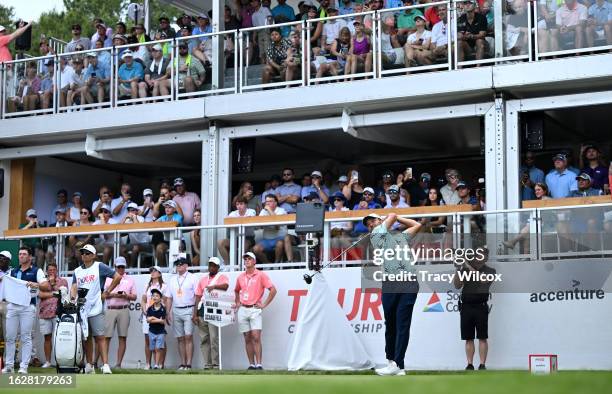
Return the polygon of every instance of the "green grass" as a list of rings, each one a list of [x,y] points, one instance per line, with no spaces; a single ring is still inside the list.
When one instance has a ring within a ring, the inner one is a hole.
[[[306,372],[290,373],[281,371],[241,372],[229,372],[167,373],[123,370],[112,375],[78,375],[76,389],[30,390],[26,391],[7,389],[4,384],[1,393],[48,392],[53,394],[68,393],[98,393],[163,394],[195,392],[208,394],[217,393],[233,394],[237,393],[260,394],[288,393],[293,394],[354,394],[358,393],[385,394],[389,393],[440,394],[531,394],[566,394],[587,393],[592,394],[609,392],[612,381],[612,372],[580,371],[570,371],[544,376],[533,376],[526,372],[520,371],[448,372],[413,372],[404,377],[377,377],[372,372],[348,373]]]

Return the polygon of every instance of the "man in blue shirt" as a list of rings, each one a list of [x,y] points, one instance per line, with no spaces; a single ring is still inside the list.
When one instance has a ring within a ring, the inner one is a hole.
[[[545,179],[545,176],[543,171],[535,166],[535,154],[529,150],[525,155],[524,165],[520,168],[521,174],[521,190],[522,200],[532,200],[536,199],[534,191],[534,187],[536,183],[544,183]]]
[[[578,188],[575,174],[567,168],[567,158],[565,154],[559,153],[553,157],[554,166],[555,168],[546,176],[545,181],[549,189],[550,194],[552,198],[564,198],[569,197],[573,190],[577,190]]]
[[[570,197],[581,197],[598,196],[603,194],[602,190],[591,187],[592,182],[592,178],[586,173],[582,173],[577,177],[575,178],[577,182],[578,186],[578,190],[572,191]]]
[[[313,192],[317,193],[324,204],[328,203],[330,193],[328,188],[322,183],[322,173],[319,171],[313,171],[311,174],[312,184],[309,186],[301,188],[301,194],[302,198],[303,198]]]
[[[275,193],[279,201],[279,206],[284,209],[288,213],[294,213],[296,210],[296,204],[300,199],[302,187],[293,181],[294,177],[294,171],[290,168],[285,168],[282,172],[282,178],[284,183],[276,188]]]
[[[274,19],[275,23],[282,23],[293,22],[296,18],[295,13],[292,7],[286,4],[286,0],[278,0],[278,5],[271,10],[272,15]],[[281,33],[283,37],[287,37],[291,30],[291,26],[282,26],[281,29]]]
[[[212,33],[212,27],[208,15],[205,13],[198,15],[197,20],[198,25],[192,30],[192,35],[198,35]],[[211,37],[198,37],[199,42],[203,42],[209,40]]]
[[[355,210],[376,209],[380,209],[381,205],[374,199],[375,195],[374,189],[370,187],[365,187],[363,193],[363,197],[359,203],[355,205],[352,209]],[[361,234],[369,232],[367,228],[362,222],[356,222],[353,231],[354,234]]]
[[[350,0],[343,0],[339,2],[338,7],[339,15],[346,15],[355,13],[354,8],[354,3]]]
[[[596,0],[588,9],[588,14],[586,34],[587,46],[590,47],[594,47],[596,38],[605,38],[608,45],[612,45],[612,6],[608,0]]]
[[[142,65],[138,62],[134,62],[134,57],[132,51],[126,50],[121,57],[124,62],[119,68],[118,72],[119,80],[118,91],[119,97],[130,96],[132,100],[138,98],[139,91],[138,86],[140,81],[144,80],[144,70]],[[141,92],[141,98],[146,97],[146,91]]]
[[[110,64],[106,64],[99,61],[98,56],[98,52],[89,52],[87,55],[89,65],[85,71],[85,84],[82,89],[81,92],[82,103],[90,104],[94,103],[94,95],[97,97],[98,103],[102,103],[105,99],[105,97],[109,90],[110,72]]]

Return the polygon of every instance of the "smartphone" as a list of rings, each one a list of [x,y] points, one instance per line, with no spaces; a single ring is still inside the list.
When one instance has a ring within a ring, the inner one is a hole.
[[[479,178],[478,181],[479,184],[484,184],[485,182],[485,178]]]
[[[408,179],[412,179],[413,177],[413,172],[412,167],[407,167],[406,170],[406,175]]]
[[[91,78],[95,78],[96,77],[96,73],[94,72],[91,73]]]
[[[358,180],[359,176],[359,175],[358,171],[354,170],[352,170],[351,173],[351,178],[357,180]]]
[[[126,293],[123,291],[118,291],[117,294],[121,294],[122,295]]]

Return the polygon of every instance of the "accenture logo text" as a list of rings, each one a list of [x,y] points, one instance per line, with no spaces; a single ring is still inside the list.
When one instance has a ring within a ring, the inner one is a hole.
[[[572,290],[542,292],[530,294],[530,303],[539,303],[563,301],[578,301],[600,299],[600,300],[605,298],[605,292],[601,289],[595,289],[583,290],[576,288]]]

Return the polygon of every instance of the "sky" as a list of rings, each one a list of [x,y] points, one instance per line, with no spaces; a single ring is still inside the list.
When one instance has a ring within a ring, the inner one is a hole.
[[[3,5],[9,7],[13,7],[15,17],[28,21],[32,20],[36,21],[43,12],[49,11],[55,8],[59,11],[64,9],[63,2],[62,0],[1,0]]]

